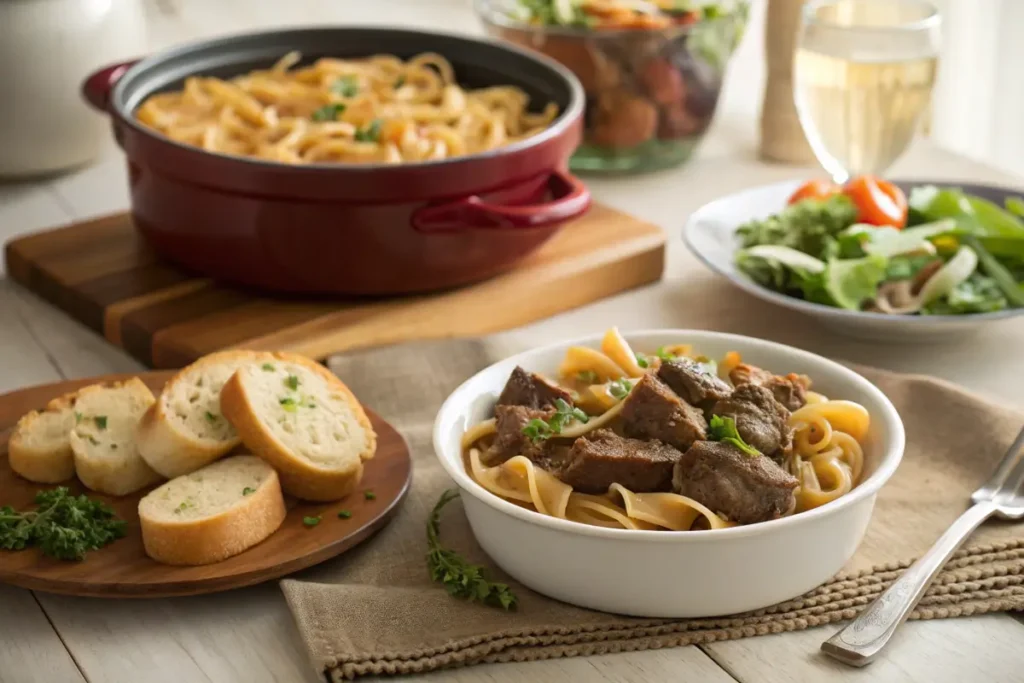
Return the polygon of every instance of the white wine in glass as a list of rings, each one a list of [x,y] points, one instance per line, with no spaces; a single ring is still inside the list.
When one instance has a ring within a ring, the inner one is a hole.
[[[794,97],[801,125],[818,160],[836,182],[845,182],[849,177],[862,174],[882,174],[907,149],[929,106],[936,72],[940,35],[940,17],[932,5],[922,0],[811,0],[805,8],[794,64]]]

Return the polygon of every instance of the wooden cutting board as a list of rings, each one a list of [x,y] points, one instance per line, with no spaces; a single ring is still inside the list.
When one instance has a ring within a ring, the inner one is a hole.
[[[311,503],[285,498],[289,513],[280,527],[268,538],[244,552],[217,563],[199,566],[171,566],[158,563],[145,555],[137,510],[139,501],[149,489],[121,497],[110,497],[86,490],[76,479],[66,483],[76,495],[82,493],[111,505],[118,517],[127,522],[126,536],[101,549],[88,553],[81,562],[55,560],[42,555],[38,550],[0,551],[0,581],[25,588],[69,595],[97,597],[161,597],[206,594],[251,585],[290,574],[339,555],[372,536],[387,524],[410,486],[412,466],[408,445],[395,429],[372,411],[367,411],[378,437],[376,455],[367,461],[358,490],[333,503]],[[7,456],[7,442],[18,419],[30,410],[41,409],[52,399],[92,383],[128,378],[124,375],[89,378],[26,388],[0,396],[0,500],[18,510],[31,509],[36,493],[54,487],[25,481],[11,470]],[[152,372],[139,375],[155,394],[160,391],[172,372]],[[321,517],[321,522],[311,527],[304,524],[304,517]]]
[[[274,298],[217,285],[211,280],[190,275],[161,260],[133,228],[130,214],[119,214],[22,237],[6,244],[5,255],[8,275],[152,368],[178,368],[210,352],[229,347],[292,351],[320,359],[348,349],[418,340],[484,334],[520,326],[660,279],[663,270],[665,235],[658,227],[598,204],[583,218],[567,226],[515,270],[479,284],[438,294],[382,300],[341,300]]]

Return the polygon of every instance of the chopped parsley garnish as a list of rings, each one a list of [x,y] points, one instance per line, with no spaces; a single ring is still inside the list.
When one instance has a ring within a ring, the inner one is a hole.
[[[303,524],[307,527],[313,527],[319,524],[321,520],[321,516],[304,516],[303,519]]]
[[[598,382],[599,378],[596,372],[592,370],[587,370],[577,373],[577,377],[578,381],[584,382],[588,384],[594,384]]]
[[[332,103],[323,106],[315,110],[312,114],[312,121],[325,122],[335,121],[346,109],[345,105],[340,103]]]
[[[347,75],[339,78],[332,84],[331,91],[343,97],[354,97],[359,91],[358,81],[354,75]]]
[[[124,536],[126,532],[126,522],[118,518],[110,506],[82,495],[73,496],[67,487],[59,487],[39,492],[34,500],[37,507],[33,510],[17,511],[9,506],[0,507],[0,550],[20,550],[33,546],[38,547],[44,555],[61,560],[82,560],[88,551],[99,549]]]
[[[670,353],[664,346],[658,348],[655,354],[657,357],[664,361],[669,361],[678,357],[674,354]]]
[[[372,491],[368,490],[364,492],[364,498],[367,500],[375,500],[376,498],[376,494]]]
[[[393,87],[397,89],[398,88],[400,88],[405,85],[406,81],[405,77],[403,76],[399,76],[396,80]]]
[[[439,538],[441,509],[460,495],[457,489],[449,489],[443,493],[432,511],[427,524],[427,539],[428,543],[427,564],[432,580],[443,584],[448,593],[452,596],[470,601],[477,601],[490,606],[510,610],[515,608],[517,601],[516,597],[507,584],[490,581],[484,567],[470,563],[454,550],[442,546]]]
[[[380,119],[375,119],[364,128],[358,129],[354,136],[354,140],[361,142],[378,142],[380,137],[382,122]]]
[[[621,378],[609,384],[609,391],[613,397],[620,400],[625,398],[633,388],[633,382],[630,380],[625,378]]]
[[[297,390],[300,383],[299,378],[295,375],[289,375],[284,381],[285,386],[292,390]]]
[[[297,404],[294,398],[290,397],[285,397],[278,400],[283,409],[287,412],[294,413],[297,409]]]
[[[74,415],[75,415],[76,423],[77,424],[81,422],[83,418],[83,414],[79,412],[75,412]]]
[[[349,510],[342,510],[337,513],[337,517],[341,519],[347,519],[351,518],[352,514]]]
[[[263,371],[270,372],[274,371],[275,369],[274,365],[273,365],[269,363],[265,363],[261,366]]]
[[[725,417],[717,415],[713,415],[709,423],[708,440],[718,441],[731,444],[750,456],[759,456],[762,454],[757,449],[746,443],[738,432],[734,419],[730,417]]]
[[[247,496],[253,493],[257,490],[251,487],[245,487],[242,492],[242,496]]]
[[[522,433],[535,442],[545,440],[561,433],[565,427],[575,421],[586,424],[590,418],[580,409],[571,405],[563,399],[555,399],[556,413],[547,420],[534,418],[522,428]]]
[[[207,421],[211,423],[215,422],[218,418],[218,416],[209,411],[205,411],[205,417]]]
[[[179,514],[189,508],[194,507],[194,503],[190,500],[184,500],[175,508],[174,513]]]
[[[108,420],[107,416],[97,416],[93,418],[96,425],[99,430],[104,430],[107,428],[107,424]]]
[[[647,359],[642,355],[637,353],[633,355],[635,355],[636,361],[639,367],[645,369],[649,367],[649,363]]]
[[[91,444],[95,446],[95,445],[99,445],[100,442],[95,437],[91,435],[87,435],[86,437]]]

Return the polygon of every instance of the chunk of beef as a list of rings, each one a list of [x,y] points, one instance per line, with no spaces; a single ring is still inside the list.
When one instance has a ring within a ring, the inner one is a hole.
[[[707,371],[706,367],[689,358],[682,357],[662,362],[658,370],[658,377],[663,381],[677,394],[692,405],[696,405],[709,400],[717,401],[726,397],[731,393],[732,389],[729,385],[714,374]]]
[[[792,509],[798,480],[783,469],[772,459],[762,456],[750,456],[731,444],[724,442],[700,441],[690,447],[674,467],[673,489],[682,495],[690,497],[731,521],[741,524],[749,524],[778,518]]]
[[[622,437],[607,429],[599,429],[575,440],[558,478],[580,492],[598,494],[606,492],[611,484],[617,483],[635,492],[671,491],[674,465],[682,458],[682,452],[657,440],[646,441]]]
[[[524,406],[535,409],[555,406],[555,401],[560,398],[572,404],[572,398],[570,392],[550,382],[541,376],[517,366],[511,374],[497,402],[498,405],[513,405]]]
[[[765,387],[771,391],[776,400],[789,410],[794,411],[806,404],[806,393],[810,386],[810,379],[805,375],[799,375],[792,373],[782,376],[776,375],[764,369],[746,364],[740,364],[730,372],[730,379],[737,387],[746,384],[752,384]]]
[[[536,409],[523,406],[498,405],[495,409],[497,433],[494,442],[486,454],[485,463],[491,466],[498,464],[518,455],[523,455],[545,469],[554,471],[569,450],[566,446],[553,443],[549,440],[533,441],[523,433],[523,429],[533,419],[549,420],[555,413],[554,409]]]
[[[682,451],[688,448],[694,441],[705,439],[708,425],[702,411],[685,402],[654,375],[648,374],[638,381],[624,402],[621,414],[624,432],[627,436],[644,439],[657,439]]]
[[[789,411],[775,399],[772,392],[767,388],[753,384],[743,384],[735,389],[729,397],[716,402],[712,409],[713,414],[725,417],[731,417],[735,422],[737,430],[744,441],[766,455],[773,456],[781,453],[791,446],[792,433],[788,425]]]

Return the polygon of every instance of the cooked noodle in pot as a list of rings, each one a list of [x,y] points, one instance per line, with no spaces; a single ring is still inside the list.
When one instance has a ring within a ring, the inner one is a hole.
[[[495,86],[467,91],[457,83],[452,65],[442,56],[427,52],[405,61],[393,55],[378,55],[360,59],[322,58],[307,66],[297,66],[302,55],[291,51],[269,69],[255,71],[226,80],[203,76],[188,77],[181,91],[152,94],[136,111],[137,120],[176,141],[215,152],[293,164],[324,163],[400,163],[430,161],[488,151],[534,135],[549,127],[558,114],[557,104],[547,103],[540,112],[531,112],[529,95],[515,86]]]

